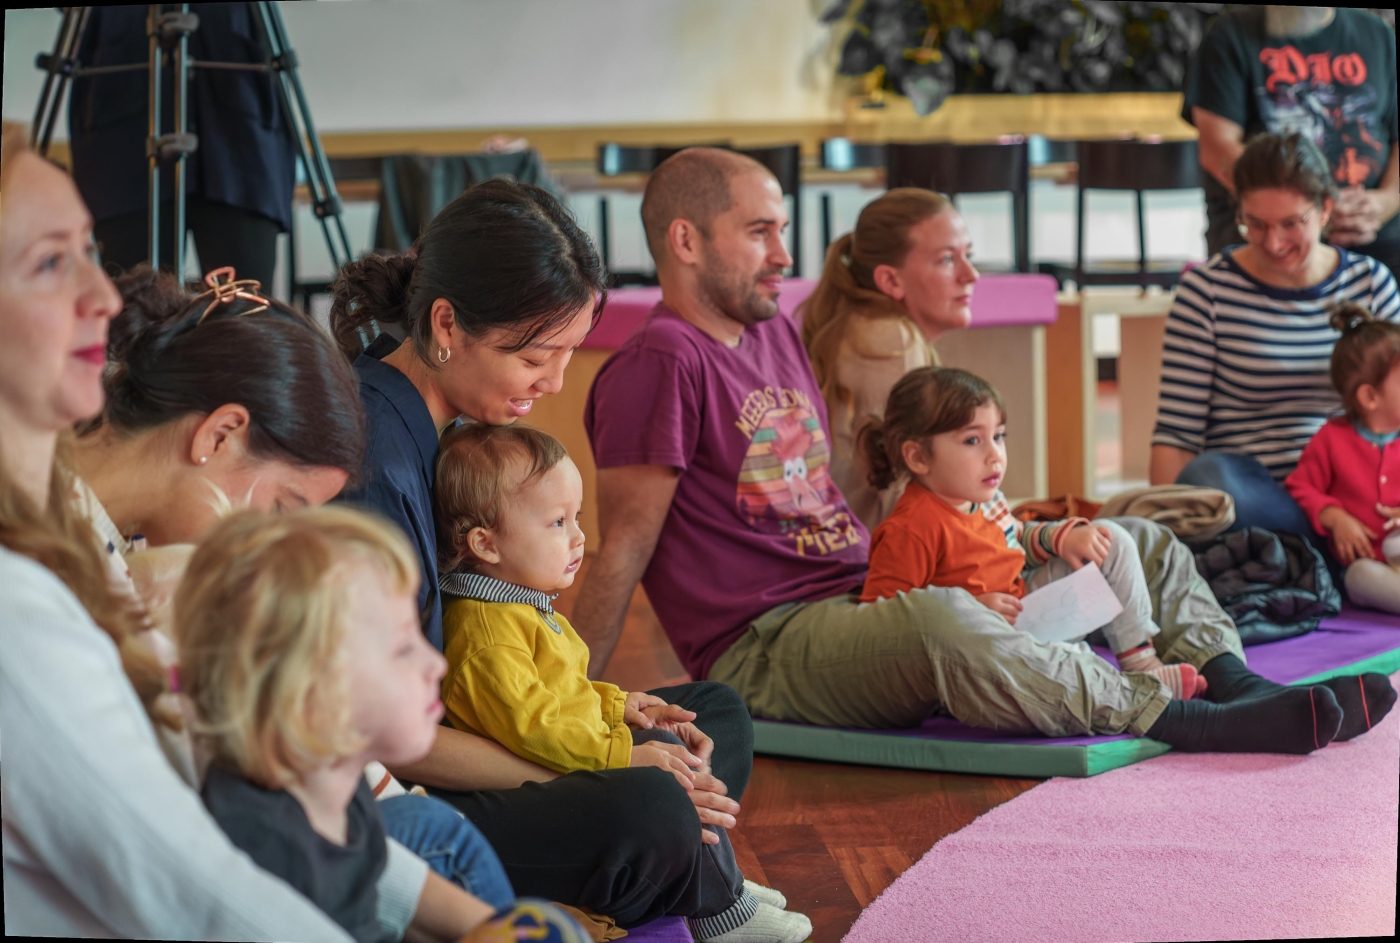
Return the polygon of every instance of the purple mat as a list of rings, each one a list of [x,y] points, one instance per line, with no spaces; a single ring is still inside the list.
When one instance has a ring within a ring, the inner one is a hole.
[[[642,943],[693,943],[693,938],[688,930],[683,917],[664,917],[627,931],[626,941],[642,941]]]
[[[1313,632],[1290,639],[1247,647],[1245,651],[1249,668],[1269,680],[1286,684],[1332,669],[1342,667],[1400,648],[1400,617],[1345,606],[1338,617],[1325,620]],[[899,730],[864,730],[860,728],[832,728],[894,736],[979,743],[1084,746],[1104,744],[1117,740],[1133,739],[1130,734],[1057,738],[1004,734],[967,725],[951,717],[933,717],[918,727]],[[1112,664],[1117,664],[1110,650],[1095,646],[1094,650]]]

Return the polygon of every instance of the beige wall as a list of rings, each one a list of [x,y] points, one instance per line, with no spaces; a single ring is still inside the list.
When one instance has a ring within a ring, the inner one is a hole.
[[[322,132],[508,126],[704,122],[804,121],[841,115],[840,103],[829,94],[833,71],[827,45],[828,30],[816,21],[823,0],[344,0],[316,3],[280,3],[317,125]],[[60,18],[53,8],[6,11],[3,116],[30,121],[43,78],[33,66],[35,52],[51,50]]]

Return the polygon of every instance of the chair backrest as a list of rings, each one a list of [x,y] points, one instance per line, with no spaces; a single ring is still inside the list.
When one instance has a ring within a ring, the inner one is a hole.
[[[1003,144],[891,143],[886,146],[887,187],[911,186],[931,189],[948,194],[994,192],[1024,192],[1028,184],[1028,151],[1025,141]]]
[[[801,187],[801,149],[799,144],[790,144],[768,147],[738,149],[738,152],[753,159],[768,169],[777,179],[784,195],[799,194]]]
[[[1194,140],[1155,142],[1136,140],[1077,141],[1078,163],[1078,183],[1081,189],[1151,190],[1192,189],[1201,186],[1196,144]]]
[[[623,173],[641,172],[646,173],[651,171],[657,163],[655,147],[624,145],[613,143],[606,143],[598,145],[597,158],[597,172],[603,176],[613,176]]]
[[[399,251],[407,249],[441,209],[474,184],[500,176],[506,176],[523,183],[539,186],[559,198],[563,195],[537,150],[527,150],[496,154],[432,155],[413,154],[385,156],[381,161],[381,182],[375,248]]]
[[[846,138],[838,138],[823,139],[820,151],[820,166],[824,169],[839,171],[847,171],[859,168],[885,167],[886,156],[884,144],[853,142]]]

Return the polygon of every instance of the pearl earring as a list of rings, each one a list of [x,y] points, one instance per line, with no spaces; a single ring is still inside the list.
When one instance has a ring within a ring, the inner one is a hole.
[[[198,464],[202,465],[206,464],[208,460],[208,456],[201,456],[198,460]]]

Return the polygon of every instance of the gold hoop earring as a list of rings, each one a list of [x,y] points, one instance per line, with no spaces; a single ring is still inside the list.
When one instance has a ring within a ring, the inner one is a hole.
[[[447,348],[440,347],[437,356],[440,363],[446,363],[450,358],[451,350]]]

